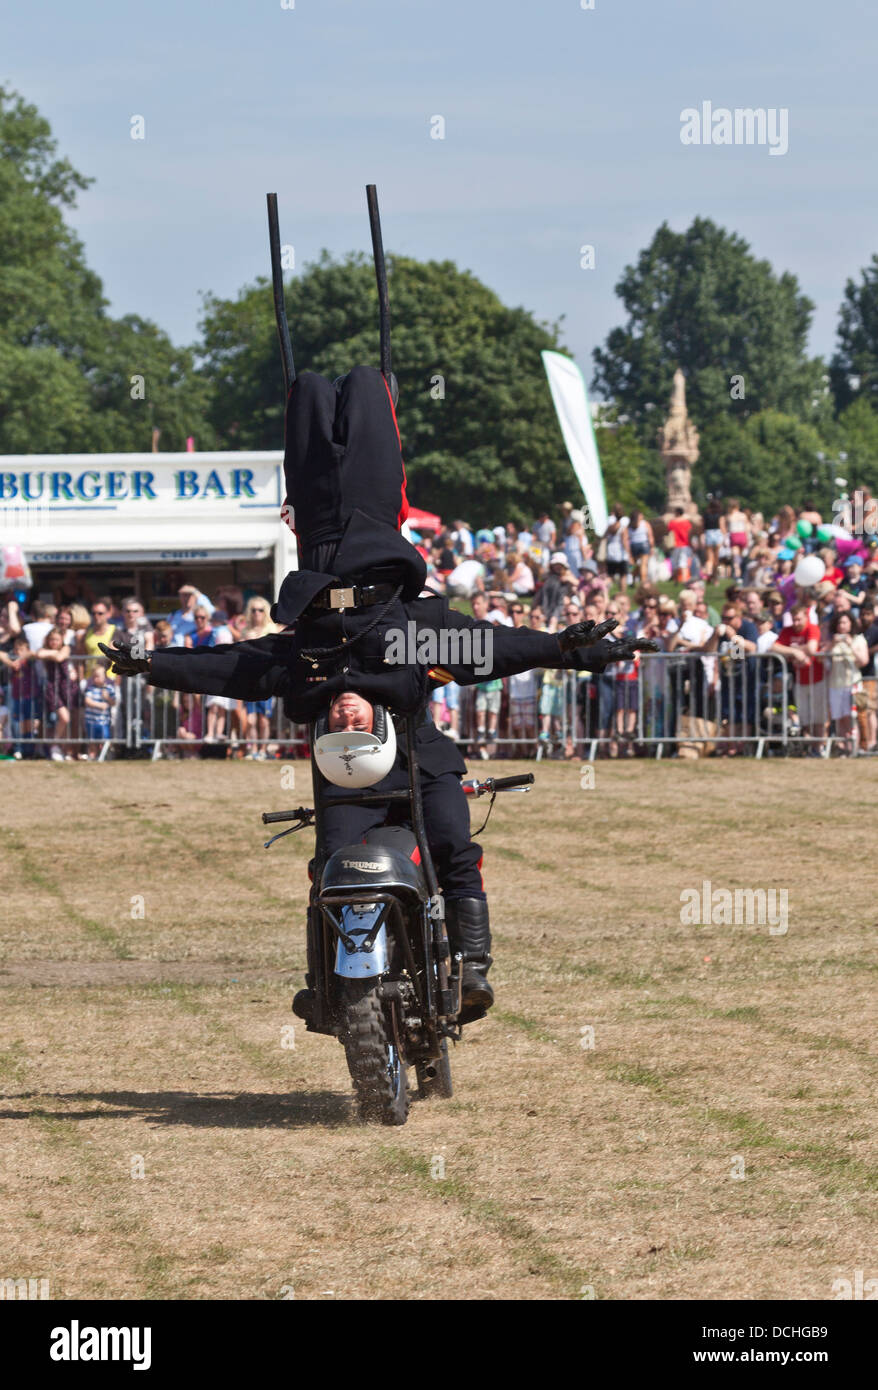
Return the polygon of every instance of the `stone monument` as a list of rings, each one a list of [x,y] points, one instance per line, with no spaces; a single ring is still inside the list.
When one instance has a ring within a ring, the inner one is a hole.
[[[687,412],[685,396],[685,376],[678,367],[674,375],[669,417],[658,432],[658,447],[666,469],[667,497],[666,514],[673,515],[676,507],[682,507],[686,515],[694,515],[698,512],[690,493],[691,467],[699,458],[698,433]]]

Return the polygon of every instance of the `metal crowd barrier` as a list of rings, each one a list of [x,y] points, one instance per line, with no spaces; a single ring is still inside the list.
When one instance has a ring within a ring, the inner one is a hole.
[[[600,673],[564,672],[559,683],[542,672],[542,690],[512,726],[508,683],[504,682],[496,735],[489,734],[485,714],[476,715],[477,686],[458,690],[457,739],[473,758],[490,748],[492,756],[567,756],[591,760],[613,743],[627,754],[697,756],[737,744],[760,759],[767,750],[788,753],[791,744],[818,744],[827,757],[836,734],[808,738],[802,731],[795,709],[795,688],[786,659],[771,652],[739,657],[694,653],[642,653],[634,666]],[[112,753],[159,757],[189,754],[264,758],[307,756],[307,729],[286,719],[279,699],[248,706],[243,701],[162,690],[148,685],[143,677],[107,679],[112,695],[102,716],[86,706],[96,657],[70,657],[60,677],[46,661],[35,663],[28,696],[15,696],[7,668],[0,668],[0,749],[12,747],[15,756],[85,757],[103,761]]]
[[[231,753],[260,758],[301,754],[308,748],[307,730],[286,720],[280,700],[265,701],[249,711],[244,702],[161,690],[148,685],[144,677],[114,678],[107,675],[104,686],[109,697],[95,696],[91,677],[102,660],[93,656],[71,656],[63,662],[40,661],[29,664],[24,681],[12,682],[9,668],[0,667],[0,750],[7,749],[17,758],[46,757],[103,761],[112,754],[150,754],[155,760],[173,750],[200,752],[210,748],[218,757]],[[94,708],[103,697],[104,709]]]
[[[71,656],[62,662],[43,660],[30,662],[18,680],[6,666],[0,673],[4,681],[0,687],[0,748],[11,749],[15,757],[57,756],[70,758],[86,757],[104,760],[113,742],[123,741],[130,705],[130,694],[126,700],[118,681],[107,680],[103,709],[97,708],[100,696],[95,695],[92,677],[101,660],[93,656]]]
[[[167,756],[168,750],[211,749],[218,757],[228,754],[259,758],[305,756],[309,746],[307,726],[292,723],[284,714],[282,701],[276,698],[257,702],[246,702],[228,697],[183,694],[150,686],[142,676],[129,682],[133,688],[134,714],[132,748],[139,749],[149,745],[153,759]]]
[[[760,759],[768,749],[787,753],[791,741],[822,744],[828,754],[834,736],[828,732],[824,740],[803,737],[794,710],[794,690],[786,658],[771,652],[739,656],[674,652],[641,654],[633,668],[609,668],[604,673],[564,672],[560,698],[536,699],[537,736],[517,737],[510,728],[509,703],[505,692],[496,737],[480,738],[479,729],[486,719],[475,715],[475,690],[460,690],[458,740],[475,756],[485,744],[495,746],[494,756],[557,754],[594,759],[600,750],[614,744],[627,752],[658,757],[671,753],[693,756],[722,747],[741,746]]]

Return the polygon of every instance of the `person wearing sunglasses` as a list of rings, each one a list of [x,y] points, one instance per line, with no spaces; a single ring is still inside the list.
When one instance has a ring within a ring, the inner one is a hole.
[[[194,613],[196,606],[200,605],[210,612],[212,607],[206,595],[190,584],[182,584],[178,591],[180,607],[171,614],[169,620],[173,634],[172,646],[179,647],[191,644],[189,640],[195,637],[196,625]]]
[[[92,608],[92,622],[84,634],[82,641],[82,651],[88,657],[101,659],[101,644],[109,645],[113,642],[117,629],[115,625],[109,622],[111,603],[110,597],[102,597],[96,600]],[[94,659],[85,663],[84,678],[90,679],[97,664]]]

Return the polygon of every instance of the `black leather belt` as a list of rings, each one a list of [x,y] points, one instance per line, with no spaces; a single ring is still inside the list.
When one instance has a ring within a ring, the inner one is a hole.
[[[331,587],[323,590],[311,600],[310,609],[338,611],[372,606],[377,603],[390,601],[395,592],[395,587],[389,583],[370,585],[355,585],[344,587]]]

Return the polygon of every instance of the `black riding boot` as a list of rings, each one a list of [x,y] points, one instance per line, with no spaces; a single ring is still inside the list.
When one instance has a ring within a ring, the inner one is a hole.
[[[484,899],[458,898],[446,901],[446,923],[452,954],[461,953],[464,961],[463,972],[462,1007],[458,1019],[461,1025],[482,1018],[494,1002],[493,990],[486,977],[492,962],[490,951],[491,940],[488,905]]]

